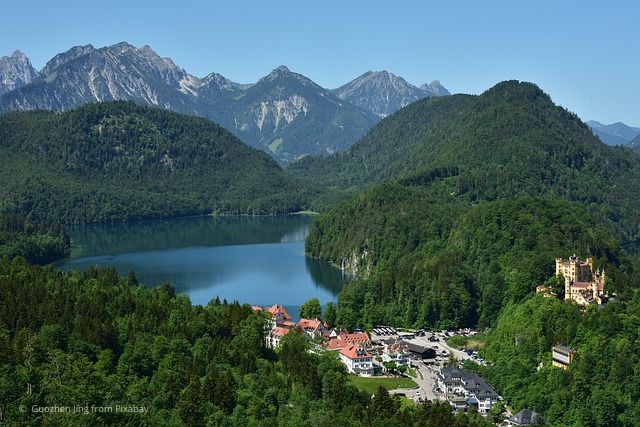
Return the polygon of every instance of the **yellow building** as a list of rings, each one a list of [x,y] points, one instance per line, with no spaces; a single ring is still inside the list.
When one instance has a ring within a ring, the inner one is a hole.
[[[558,344],[552,348],[552,365],[563,369],[567,369],[569,364],[573,361],[574,354],[574,350],[570,348],[563,345]]]
[[[601,304],[605,301],[606,295],[604,290],[605,274],[604,270],[593,271],[593,258],[587,258],[585,262],[575,255],[574,255],[565,260],[562,257],[556,258],[556,275],[563,275],[565,283],[565,300],[572,300],[580,305]]]

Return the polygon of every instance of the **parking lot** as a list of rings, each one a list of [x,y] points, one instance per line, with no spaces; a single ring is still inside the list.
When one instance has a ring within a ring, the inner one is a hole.
[[[420,346],[434,349],[436,353],[435,359],[412,360],[411,365],[416,371],[415,381],[418,385],[417,389],[407,390],[395,390],[395,392],[403,394],[415,401],[419,401],[424,399],[433,400],[440,399],[444,400],[444,395],[437,388],[437,374],[444,363],[448,361],[452,354],[459,363],[469,359],[483,365],[484,361],[477,356],[477,352],[467,352],[450,347],[446,342],[447,338],[461,332],[459,331],[448,331],[434,332],[428,331],[404,332],[388,326],[381,326],[372,329],[371,339],[374,344],[382,345],[383,341],[400,339]],[[473,331],[465,331],[461,333],[473,334]]]

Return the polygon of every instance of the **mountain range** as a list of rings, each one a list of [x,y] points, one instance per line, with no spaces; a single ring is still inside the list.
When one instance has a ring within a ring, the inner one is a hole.
[[[77,46],[55,56],[39,71],[35,70],[26,56],[17,50],[12,56],[0,58],[0,112],[42,109],[54,111],[68,111],[88,103],[118,100],[130,100],[140,104],[158,107],[181,113],[205,117],[223,126],[249,145],[267,152],[283,165],[307,155],[326,156],[350,146],[366,133],[379,119],[420,98],[447,95],[448,91],[437,81],[417,87],[388,72],[368,73],[333,91],[323,88],[304,76],[280,66],[254,84],[238,84],[215,72],[201,78],[191,75],[168,58],[161,57],[147,45],[139,48],[123,42],[98,49],[91,45]]]
[[[382,118],[413,102],[423,98],[450,95],[449,91],[437,81],[417,87],[409,83],[404,79],[386,71],[373,72],[369,71],[333,91],[338,97],[374,114]]]
[[[601,122],[591,120],[586,123],[603,142],[608,145],[625,145],[630,144],[632,140],[640,135],[640,128],[629,126],[621,122],[618,122],[607,125],[600,123]]]

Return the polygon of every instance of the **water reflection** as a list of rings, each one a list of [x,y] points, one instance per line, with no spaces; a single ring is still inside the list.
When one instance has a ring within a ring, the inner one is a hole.
[[[327,264],[304,256],[304,241],[312,218],[304,216],[282,217],[210,217],[186,218],[123,224],[80,226],[69,229],[74,245],[73,257],[59,264],[61,268],[82,270],[95,265],[116,268],[121,275],[135,270],[140,282],[152,286],[167,282],[171,283],[178,292],[187,294],[195,304],[205,304],[216,297],[263,305],[277,303],[294,308],[311,297],[316,297],[323,303],[332,301],[348,280],[341,271]]]

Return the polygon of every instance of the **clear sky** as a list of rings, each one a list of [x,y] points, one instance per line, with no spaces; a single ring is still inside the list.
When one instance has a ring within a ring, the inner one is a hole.
[[[193,75],[202,76],[215,71],[237,82],[253,82],[282,63],[326,87],[337,87],[368,70],[388,70],[417,85],[437,79],[453,92],[480,93],[502,79],[517,79],[535,82],[558,103],[577,113],[585,120],[594,119],[607,123],[618,121],[640,127],[640,1],[526,1],[402,1],[292,0],[180,1],[114,0],[95,2],[85,0],[37,1],[6,1],[0,8],[0,57],[19,49],[28,55],[36,68],[41,68],[52,56],[73,46],[90,43],[97,47],[127,41],[137,46],[149,45],[162,56],[168,56]]]

